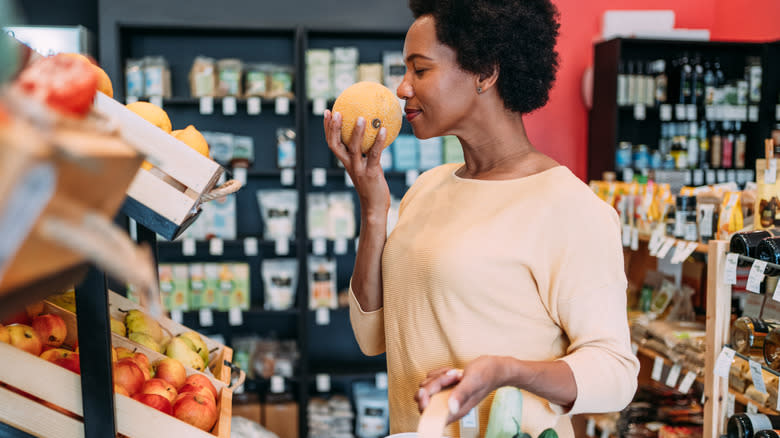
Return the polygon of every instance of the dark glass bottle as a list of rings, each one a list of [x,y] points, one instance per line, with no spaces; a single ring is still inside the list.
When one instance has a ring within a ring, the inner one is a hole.
[[[780,438],[780,431],[778,430],[765,430],[757,432],[754,436],[754,438]]]
[[[734,135],[732,129],[732,124],[728,121],[723,121],[723,131],[721,135],[722,143],[722,161],[721,163],[723,168],[729,169],[734,167]]]
[[[762,240],[758,245],[756,249],[756,257],[761,260],[775,264],[780,264],[780,237],[769,237]],[[780,270],[770,266],[766,267],[765,274],[771,276],[775,276],[780,274]]]
[[[704,95],[705,105],[713,105],[714,101],[715,87],[716,78],[710,62],[706,61],[704,65],[704,73],[703,80],[705,97]]]
[[[717,122],[711,122],[710,127],[710,131],[711,135],[710,140],[710,163],[713,168],[720,168],[722,165],[722,137],[721,132],[719,126]]]
[[[764,430],[768,430],[780,428],[780,416],[760,414],[739,413],[741,414],[736,414],[729,418],[727,425],[727,438],[753,438],[756,432]]]
[[[704,69],[701,63],[698,53],[694,58],[692,69],[692,76],[691,85],[692,89],[691,102],[693,104],[702,105],[704,101]]]
[[[735,253],[753,258],[757,258],[757,249],[761,241],[767,238],[780,236],[780,228],[769,228],[771,229],[740,232],[736,233],[731,237],[729,251]]]
[[[692,85],[693,69],[686,53],[681,60],[679,76],[680,77],[679,82],[680,86],[678,98],[678,104],[688,104],[692,103]]]
[[[726,80],[725,79],[725,75],[721,67],[719,59],[716,59],[713,66],[715,77],[715,87],[721,87],[725,84]]]

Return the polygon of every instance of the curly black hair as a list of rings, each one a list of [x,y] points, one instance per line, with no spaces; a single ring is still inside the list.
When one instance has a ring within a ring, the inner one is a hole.
[[[555,49],[556,39],[559,33],[558,10],[550,0],[409,0],[409,6],[415,19],[428,14],[433,16],[439,41],[455,50],[460,67],[466,71],[487,76],[498,68],[497,90],[507,109],[523,114],[529,113],[546,105],[558,68],[558,55]]]

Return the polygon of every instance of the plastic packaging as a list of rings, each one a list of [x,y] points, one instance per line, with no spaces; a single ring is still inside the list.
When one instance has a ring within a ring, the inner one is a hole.
[[[325,257],[309,256],[309,285],[310,295],[309,299],[310,309],[325,308],[337,308],[338,304],[337,298],[336,279],[336,261]]]
[[[257,195],[258,201],[264,222],[264,238],[268,240],[287,239],[291,239],[295,237],[295,227],[296,215],[298,207],[298,191],[290,189],[282,190],[258,190]]]
[[[298,276],[298,264],[297,259],[265,259],[262,264],[262,274],[264,282],[264,303],[263,308],[266,310],[287,310],[292,308],[295,304]]]
[[[215,96],[217,78],[216,67],[216,63],[213,58],[198,56],[195,59],[191,68],[189,77],[190,81],[190,92],[193,97]]]

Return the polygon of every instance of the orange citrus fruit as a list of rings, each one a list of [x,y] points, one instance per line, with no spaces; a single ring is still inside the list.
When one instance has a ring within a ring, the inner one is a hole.
[[[206,157],[209,157],[209,147],[207,142],[203,135],[192,125],[188,125],[184,130],[176,130],[171,133],[174,137],[186,144],[198,152]]]
[[[381,127],[385,127],[387,132],[386,136],[385,147],[393,142],[399,133],[403,118],[401,107],[397,98],[393,92],[383,85],[374,82],[363,81],[354,84],[343,91],[335,101],[332,111],[342,113],[342,140],[346,145],[350,142],[358,117],[363,117],[366,121],[366,125],[361,149],[365,153],[371,148]]]

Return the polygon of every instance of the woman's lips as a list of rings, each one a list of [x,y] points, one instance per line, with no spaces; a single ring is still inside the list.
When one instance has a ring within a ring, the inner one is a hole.
[[[418,110],[407,110],[406,113],[406,117],[409,122],[410,122],[422,112]]]

